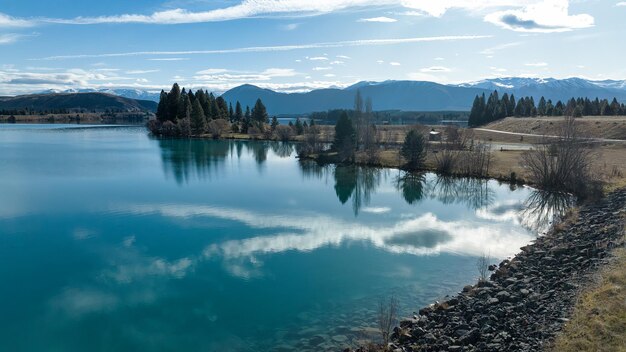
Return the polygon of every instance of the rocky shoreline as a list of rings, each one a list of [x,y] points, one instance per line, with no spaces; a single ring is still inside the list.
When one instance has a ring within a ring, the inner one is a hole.
[[[581,207],[575,220],[563,228],[557,228],[524,248],[513,258],[490,268],[493,272],[490,279],[471,286],[467,286],[456,296],[422,309],[412,319],[402,321],[393,333],[391,351],[536,351],[544,349],[567,322],[579,292],[592,281],[592,276],[600,266],[606,264],[614,247],[624,245],[624,216],[626,212],[626,189],[621,189],[594,203]]]

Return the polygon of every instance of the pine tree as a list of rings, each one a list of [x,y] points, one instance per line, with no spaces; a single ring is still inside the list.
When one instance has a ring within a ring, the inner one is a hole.
[[[167,119],[170,121],[176,121],[180,103],[181,95],[180,86],[176,83],[174,83],[169,93],[167,98],[168,104],[168,114]]]
[[[509,104],[507,108],[507,117],[513,116],[515,111],[516,106],[516,102],[515,98],[513,94],[512,93],[509,100]]]
[[[220,96],[215,99],[215,103],[217,112],[216,114],[216,118],[223,119],[229,119],[229,113],[228,106],[226,102],[223,97]]]
[[[478,95],[477,95],[474,100],[470,113],[469,117],[468,124],[471,127],[479,126],[480,124],[480,117],[482,113],[480,105],[480,99]]]
[[[247,133],[251,123],[251,114],[249,106],[246,106],[246,109],[244,117],[242,123],[241,132],[243,133]]]
[[[610,105],[611,111],[613,115],[618,115],[620,111],[620,105],[615,97],[614,98]]]
[[[279,123],[276,117],[274,117],[276,116],[272,117],[271,126],[271,130],[274,131],[279,124]]]
[[[332,150],[339,151],[345,148],[354,148],[355,138],[355,130],[352,121],[348,116],[345,110],[340,116],[336,123],[335,128],[335,135],[332,147]]]
[[[298,135],[302,135],[304,131],[304,128],[302,123],[299,117],[298,119],[297,117],[295,125],[296,134]]]
[[[545,116],[546,114],[546,101],[544,97],[542,96],[540,99],[537,109],[537,112],[539,116]]]
[[[253,109],[252,110],[252,120],[258,123],[259,124],[267,123],[268,121],[268,114],[266,108],[262,102],[261,99],[257,99],[257,100]]]
[[[191,123],[194,134],[198,135],[204,133],[206,129],[206,120],[204,112],[202,107],[198,99],[195,99],[192,105],[191,116]]]
[[[243,118],[243,114],[241,105],[239,101],[237,101],[236,104],[234,120],[237,122],[241,122],[241,121]]]
[[[422,167],[426,157],[427,153],[426,141],[422,134],[418,131],[413,129],[405,136],[405,139],[401,149],[401,155],[407,160],[408,166],[412,169],[418,169]]]
[[[168,120],[168,96],[166,92],[162,90],[160,94],[160,97],[157,109],[156,116],[159,121],[163,122]]]
[[[181,93],[180,103],[178,105],[177,119],[190,118],[192,108],[189,96],[185,91],[184,87]]]

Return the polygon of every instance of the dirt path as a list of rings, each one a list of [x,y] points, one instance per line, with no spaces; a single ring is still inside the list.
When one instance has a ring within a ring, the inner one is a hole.
[[[521,136],[527,137],[548,138],[559,138],[558,136],[552,135],[545,135],[537,134],[523,133],[515,132],[501,131],[492,129],[478,128],[474,128],[474,130],[493,133]],[[618,139],[596,138],[586,138],[587,140],[599,142],[616,143],[626,143],[626,140]]]

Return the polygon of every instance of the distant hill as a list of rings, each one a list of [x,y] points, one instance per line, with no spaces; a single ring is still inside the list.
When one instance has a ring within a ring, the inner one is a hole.
[[[72,110],[102,111],[111,110],[129,112],[149,111],[153,112],[156,111],[157,103],[153,101],[131,99],[115,95],[102,93],[51,93],[49,94],[42,94],[24,95],[12,97],[0,97],[0,110],[17,110],[27,108],[34,111],[57,110],[63,109]]]
[[[234,103],[238,100],[243,106],[248,105],[252,107],[257,98],[261,98],[267,107],[270,114],[278,115],[283,114],[301,114],[332,109],[353,108],[354,97],[358,88],[364,98],[372,97],[374,110],[435,111],[466,111],[470,109],[473,99],[478,94],[487,93],[490,91],[480,88],[449,86],[430,82],[410,81],[386,81],[384,82],[361,82],[355,85],[342,89],[331,88],[314,90],[306,93],[281,93],[251,85],[244,85],[231,89],[222,95],[226,101]]]
[[[35,93],[38,94],[45,94],[68,93],[104,93],[133,99],[142,100],[149,100],[153,101],[158,102],[160,97],[160,91],[156,91],[158,92],[129,88],[103,88],[99,89],[87,88],[83,88],[79,89],[69,89],[63,90],[51,89]]]

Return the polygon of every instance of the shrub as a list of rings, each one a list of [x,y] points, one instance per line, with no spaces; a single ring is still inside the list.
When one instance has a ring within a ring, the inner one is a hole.
[[[292,128],[288,126],[284,125],[277,125],[274,132],[277,138],[282,141],[286,141],[290,140],[293,134]]]
[[[223,119],[215,119],[211,121],[210,121],[208,125],[208,131],[213,137],[214,138],[218,138],[222,135],[221,134],[226,132],[230,130],[231,129],[231,125],[230,124],[227,120]]]
[[[593,151],[589,143],[582,137],[576,120],[572,117],[566,117],[565,122],[558,133],[558,138],[550,140],[545,140],[542,144],[523,154],[522,159],[523,165],[529,172],[531,181],[545,190],[570,192],[582,198],[597,194],[599,181],[592,172]]]

